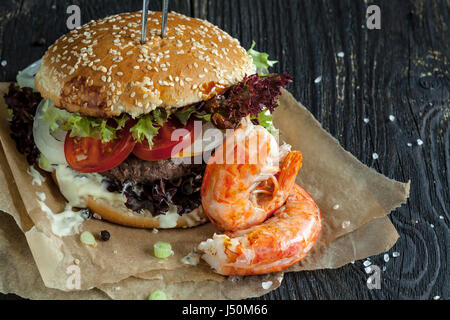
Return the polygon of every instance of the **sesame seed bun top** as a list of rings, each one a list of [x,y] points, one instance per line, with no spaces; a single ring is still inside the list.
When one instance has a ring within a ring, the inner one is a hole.
[[[209,22],[172,12],[168,16],[166,36],[163,40],[160,36],[161,22],[161,12],[148,12],[147,43],[140,45],[141,11],[130,13],[125,13],[90,22],[72,31],[58,39],[47,51],[43,57],[43,62],[35,78],[36,87],[44,98],[51,98],[56,105],[69,111],[97,117],[109,117],[119,115],[124,112],[135,117],[149,112],[158,107],[173,108],[181,107],[207,99],[221,92],[231,85],[240,81],[247,75],[255,73],[252,59],[238,41]]]

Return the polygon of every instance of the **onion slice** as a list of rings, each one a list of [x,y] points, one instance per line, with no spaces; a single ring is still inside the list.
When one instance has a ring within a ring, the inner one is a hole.
[[[38,70],[42,63],[42,59],[39,59],[24,69],[18,72],[16,79],[17,82],[21,88],[25,87],[29,87],[35,90],[34,78]]]
[[[65,157],[64,150],[64,140],[55,139],[54,135],[61,137],[64,133],[64,137],[66,132],[60,129],[55,133],[51,132],[49,124],[42,118],[44,113],[44,106],[47,100],[49,104],[48,108],[54,108],[51,100],[47,99],[43,99],[38,106],[34,119],[33,128],[33,134],[34,140],[36,145],[39,150],[51,164],[67,164]]]

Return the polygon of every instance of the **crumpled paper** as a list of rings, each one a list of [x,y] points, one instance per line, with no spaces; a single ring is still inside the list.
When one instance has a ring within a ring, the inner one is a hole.
[[[0,274],[1,292],[10,292],[36,299],[48,297],[64,299],[68,296],[83,299],[111,298],[116,299],[143,299],[154,289],[163,289],[170,299],[238,299],[260,296],[279,287],[283,278],[283,272],[268,275],[239,277],[226,277],[215,274],[203,260],[196,266],[184,265],[180,259],[188,254],[202,241],[213,235],[217,231],[210,223],[191,229],[151,231],[124,227],[100,220],[93,219],[83,222],[82,229],[96,234],[105,229],[111,233],[111,239],[106,242],[99,241],[96,248],[85,246],[79,241],[79,235],[60,237],[53,234],[49,220],[38,204],[36,192],[44,192],[46,196],[45,204],[54,212],[61,212],[66,203],[48,174],[42,186],[32,185],[32,177],[26,172],[29,168],[24,156],[17,152],[14,142],[9,138],[9,127],[6,121],[6,107],[3,101],[0,105],[0,139],[3,150],[0,154],[0,185],[0,209],[13,217],[20,229],[0,228],[2,236],[8,238],[19,232],[24,232],[26,241],[14,247],[0,243],[0,256],[18,257],[17,251],[27,252],[27,265],[31,270],[24,271],[20,262],[11,258],[10,267]],[[316,200],[323,217],[323,229],[316,244],[306,258],[286,271],[297,271],[339,267],[353,261],[384,252],[395,244],[398,234],[386,215],[407,200],[410,185],[391,180],[365,166],[349,153],[345,151],[333,137],[327,133],[307,110],[293,98],[289,92],[283,91],[279,107],[274,115],[275,126],[279,128],[282,139],[303,153],[303,166],[297,180]],[[154,258],[152,245],[157,241],[169,241],[175,254],[164,260]],[[80,290],[70,292],[68,267],[73,266],[76,260],[81,273]],[[1,95],[6,92],[8,83],[1,83],[0,88]],[[19,274],[23,281],[10,281]],[[263,282],[272,284],[268,288],[261,286]],[[38,271],[42,282],[36,281]]]

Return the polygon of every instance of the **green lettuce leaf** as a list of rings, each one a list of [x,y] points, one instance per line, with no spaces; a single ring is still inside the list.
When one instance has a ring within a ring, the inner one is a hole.
[[[116,130],[119,130],[125,127],[125,125],[130,118],[130,116],[126,114],[123,114],[122,116],[114,118],[117,124],[117,126]]]
[[[153,115],[151,114],[147,114],[147,115],[140,117],[137,122],[130,130],[134,139],[138,142],[141,142],[145,140],[143,139],[147,139],[149,146],[152,147],[153,145],[152,138],[157,135],[158,131],[158,128],[154,126],[153,121]]]
[[[116,133],[117,129],[111,126],[107,125],[107,120],[105,119],[101,122],[100,129],[100,134],[102,143],[103,143],[114,140],[116,137]]]
[[[268,59],[269,55],[266,53],[256,51],[254,48],[256,44],[255,41],[252,41],[252,45],[250,49],[246,52],[251,56],[252,56],[253,62],[257,69],[258,74],[261,75],[267,75],[269,72],[268,68],[271,67],[279,61],[269,60]]]
[[[269,110],[266,109],[264,110],[258,114],[257,119],[259,124],[265,128],[273,135],[277,135],[278,133],[278,129],[275,128],[273,124],[273,117]]]
[[[195,106],[193,106],[185,110],[177,112],[174,114],[183,125],[186,125],[191,115],[196,111]]]
[[[195,106],[192,106],[185,110],[179,111],[174,114],[183,125],[186,125],[191,116],[195,116],[197,118],[207,122],[211,121],[211,116],[213,115],[209,114],[199,113]]]
[[[213,115],[209,114],[199,114],[197,113],[193,115],[197,118],[208,122],[211,121],[211,116]]]
[[[166,109],[162,108],[158,108],[152,111],[153,121],[159,126],[161,126],[167,121],[170,114]]]

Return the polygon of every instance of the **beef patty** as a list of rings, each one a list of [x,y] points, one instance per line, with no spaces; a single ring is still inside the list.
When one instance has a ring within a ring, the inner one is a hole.
[[[192,171],[199,172],[205,164],[176,164],[170,159],[154,161],[145,161],[138,158],[131,154],[128,158],[119,165],[110,170],[100,173],[102,175],[111,180],[118,181],[122,184],[128,180],[138,184],[142,184],[151,183],[162,179],[169,180],[175,180],[184,176],[190,175]]]

